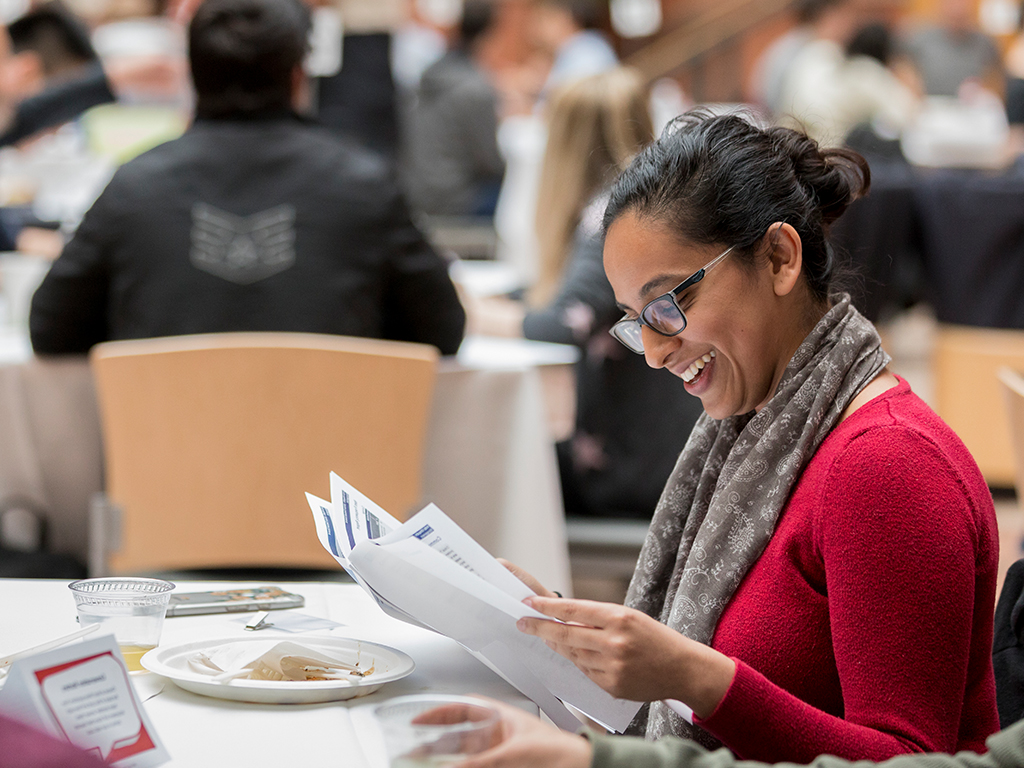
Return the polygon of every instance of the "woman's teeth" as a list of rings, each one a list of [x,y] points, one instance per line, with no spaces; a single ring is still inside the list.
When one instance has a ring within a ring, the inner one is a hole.
[[[699,376],[705,365],[711,361],[716,355],[715,351],[711,351],[694,361],[682,374],[682,379],[687,383],[691,383]]]

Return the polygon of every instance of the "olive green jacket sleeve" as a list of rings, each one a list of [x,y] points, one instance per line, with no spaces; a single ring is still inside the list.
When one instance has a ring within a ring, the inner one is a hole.
[[[649,743],[641,738],[587,734],[593,746],[592,768],[768,768],[768,764],[738,759],[724,748],[711,752],[690,741],[671,737]],[[982,755],[964,751],[955,755],[937,754],[911,754],[898,756],[884,762],[875,764],[868,761],[855,762],[829,756],[818,757],[810,768],[868,768],[876,765],[882,768],[1024,768],[1024,719],[987,739],[988,752]],[[796,768],[794,764],[778,763],[775,768]]]

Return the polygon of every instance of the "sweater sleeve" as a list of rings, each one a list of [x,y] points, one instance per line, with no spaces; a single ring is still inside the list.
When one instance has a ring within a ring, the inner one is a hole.
[[[592,768],[768,768],[768,764],[738,759],[727,748],[710,752],[693,742],[673,737],[664,738],[652,743],[639,738],[592,734],[588,736],[593,748]],[[919,754],[899,756],[878,764],[872,764],[865,761],[855,762],[832,756],[819,756],[809,764],[810,768],[936,768],[1020,768],[1024,763],[1024,722],[1020,722],[988,739],[988,753],[982,755],[965,751],[955,755],[941,754]],[[793,763],[779,763],[774,768],[797,768]]]
[[[821,489],[811,537],[825,574],[831,639],[845,709],[843,717],[833,716],[795,697],[741,662],[723,702],[701,725],[741,755],[773,762],[782,758],[808,761],[820,754],[880,760],[905,752],[955,751],[961,732],[991,734],[998,725],[986,723],[987,711],[964,711],[972,652],[990,654],[991,639],[985,642],[975,611],[977,563],[990,555],[975,520],[975,511],[962,479],[942,449],[918,431],[897,425],[872,427],[854,438],[837,457]]]
[[[529,312],[524,320],[523,329],[524,335],[527,339],[584,346],[597,328],[608,325],[622,313],[616,307],[614,294],[604,272],[602,258],[604,241],[600,233],[588,232],[581,225],[575,236],[573,250],[557,295],[548,306]]]

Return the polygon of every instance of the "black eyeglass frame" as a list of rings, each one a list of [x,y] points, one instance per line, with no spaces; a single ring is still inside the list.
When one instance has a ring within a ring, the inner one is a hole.
[[[609,329],[609,333],[631,351],[637,354],[644,354],[642,343],[642,326],[646,325],[661,336],[674,337],[686,329],[687,318],[677,299],[682,292],[703,280],[706,274],[734,250],[735,246],[731,246],[671,290],[653,299],[645,305],[636,318],[623,317]],[[660,329],[654,325],[645,317],[652,306],[668,299],[679,315],[681,326],[676,330],[668,332]],[[631,343],[630,339],[637,339],[639,348]]]

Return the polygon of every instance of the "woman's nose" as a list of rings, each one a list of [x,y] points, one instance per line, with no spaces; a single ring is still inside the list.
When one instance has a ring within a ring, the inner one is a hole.
[[[641,329],[645,360],[651,368],[657,369],[665,367],[667,358],[678,345],[680,340],[678,336],[670,337],[658,333],[645,325]]]

